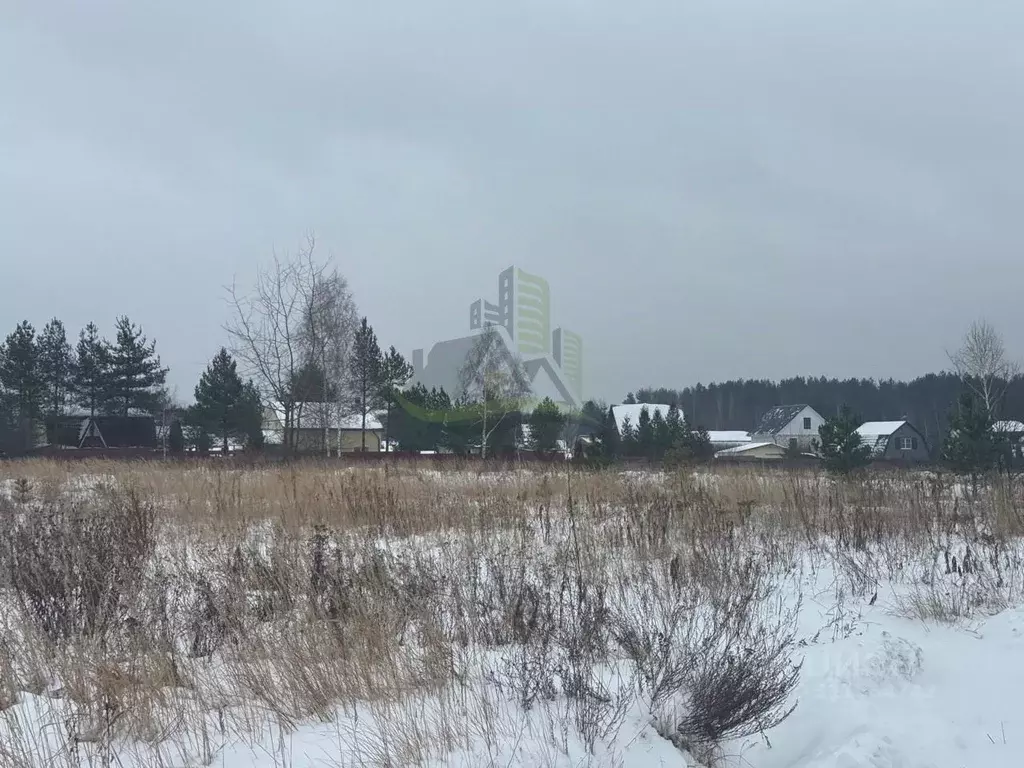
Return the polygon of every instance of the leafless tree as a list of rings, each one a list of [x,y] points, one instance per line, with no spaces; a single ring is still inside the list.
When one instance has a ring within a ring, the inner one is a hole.
[[[283,410],[285,445],[295,449],[302,418],[301,404],[296,401],[294,386],[304,366],[313,365],[321,371],[324,391],[320,399],[328,404],[328,392],[343,392],[345,387],[336,386],[346,370],[345,362],[355,324],[356,311],[347,282],[329,262],[315,257],[315,238],[309,236],[304,247],[292,257],[283,259],[275,253],[270,267],[259,269],[252,292],[242,294],[235,283],[227,289],[233,315],[225,327],[232,340],[232,349],[258,383],[265,397]],[[325,433],[324,448],[330,450],[327,437],[331,414],[341,403],[330,403],[320,415]]]
[[[312,365],[323,374],[320,380],[322,391],[315,407],[324,431],[323,449],[330,455],[330,426],[353,411],[349,369],[349,361],[354,336],[358,323],[357,309],[346,279],[326,261],[318,262],[313,258],[314,239],[308,238],[304,266],[300,274],[304,301],[299,336],[304,363]],[[341,431],[337,430],[337,451],[341,452]]]
[[[1010,380],[1020,373],[1019,363],[1009,359],[1001,336],[991,324],[984,320],[974,321],[964,336],[960,348],[947,354],[956,372],[966,387],[983,402],[991,418],[996,418]]]
[[[466,401],[477,405],[481,444],[481,457],[486,458],[487,444],[490,437],[510,412],[521,409],[531,390],[529,378],[523,362],[511,352],[496,328],[489,324],[477,337],[459,373],[459,395]]]

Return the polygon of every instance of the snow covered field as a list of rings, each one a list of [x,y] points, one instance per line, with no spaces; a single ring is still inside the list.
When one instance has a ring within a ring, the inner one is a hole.
[[[786,768],[1020,766],[1024,721],[1017,703],[1024,684],[1024,498],[995,480],[975,497],[953,482],[932,476],[880,475],[842,484],[816,474],[728,470],[712,473],[435,472],[371,468],[340,471],[319,465],[247,471],[106,465],[68,470],[47,464],[6,464],[0,477],[0,766],[510,766],[710,766]]]

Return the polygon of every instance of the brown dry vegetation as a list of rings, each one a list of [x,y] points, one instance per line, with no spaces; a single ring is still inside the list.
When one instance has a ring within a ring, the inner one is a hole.
[[[710,760],[723,739],[758,732],[788,715],[799,671],[795,645],[800,589],[824,572],[838,609],[832,633],[844,632],[850,615],[884,583],[899,585],[891,609],[926,620],[961,621],[1017,601],[1024,584],[1018,541],[1024,524],[1024,497],[997,477],[973,498],[949,478],[928,474],[875,474],[840,483],[815,472],[731,469],[656,473],[582,472],[562,466],[482,472],[463,467],[429,471],[399,464],[345,469],[313,462],[261,469],[151,463],[66,465],[43,461],[0,464],[0,766],[210,764],[226,746],[240,742],[273,750],[273,764],[289,765],[287,734],[302,723],[323,723],[356,765],[413,765],[483,745],[483,764],[509,762],[503,747],[521,735],[524,713],[544,712],[553,723],[548,763],[567,750],[570,736],[591,748],[611,738],[639,699],[666,739]]]

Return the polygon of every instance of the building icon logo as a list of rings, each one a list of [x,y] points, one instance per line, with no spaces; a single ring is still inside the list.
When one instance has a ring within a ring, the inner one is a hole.
[[[427,388],[442,388],[453,397],[457,397],[459,374],[478,334],[486,327],[493,326],[510,352],[521,359],[530,378],[533,397],[538,400],[548,397],[565,408],[579,408],[583,399],[583,341],[580,335],[562,327],[552,329],[549,286],[545,279],[512,266],[499,273],[497,303],[481,298],[469,305],[469,335],[435,344],[424,362],[423,349],[413,351],[414,383],[421,383]]]

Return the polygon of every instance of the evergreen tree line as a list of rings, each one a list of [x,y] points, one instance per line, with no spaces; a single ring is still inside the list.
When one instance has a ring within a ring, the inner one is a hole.
[[[33,445],[40,424],[48,418],[61,417],[73,411],[124,416],[137,412],[154,413],[166,398],[163,389],[167,372],[155,350],[155,342],[148,341],[140,328],[125,316],[117,317],[113,341],[103,337],[93,322],[81,330],[75,346],[69,341],[64,324],[56,318],[49,321],[39,334],[29,321],[20,322],[0,345],[0,450],[19,453]]]
[[[453,399],[443,388],[427,390],[421,383],[396,393],[398,407],[393,410],[389,421],[390,433],[400,450],[414,452],[449,452],[462,455],[510,456],[524,449],[549,455],[557,450],[561,441],[567,444],[573,424],[579,424],[547,397],[530,411],[525,412],[513,401],[504,402],[492,399],[487,404],[464,397]],[[485,417],[483,410],[489,408],[486,417],[493,426],[482,438],[480,425]]]
[[[680,407],[693,421],[714,430],[753,430],[764,413],[780,404],[807,404],[826,417],[839,415],[844,405],[867,420],[880,421],[907,419],[922,432],[930,447],[941,446],[950,426],[951,405],[958,403],[963,387],[962,377],[950,371],[920,377],[908,382],[866,379],[840,379],[820,377],[794,377],[775,382],[767,380],[736,380],[689,387],[679,390],[664,388],[642,388],[627,396],[626,402],[663,403]],[[1007,381],[999,417],[1024,419],[1024,377],[1014,376]]]
[[[595,434],[601,449],[601,454],[609,459],[624,458],[646,458],[657,461],[664,460],[704,459],[710,457],[713,451],[707,431],[701,427],[691,427],[678,407],[671,403],[665,416],[657,409],[651,414],[647,407],[642,407],[635,426],[627,415],[619,429],[612,411],[609,407],[601,428]]]

